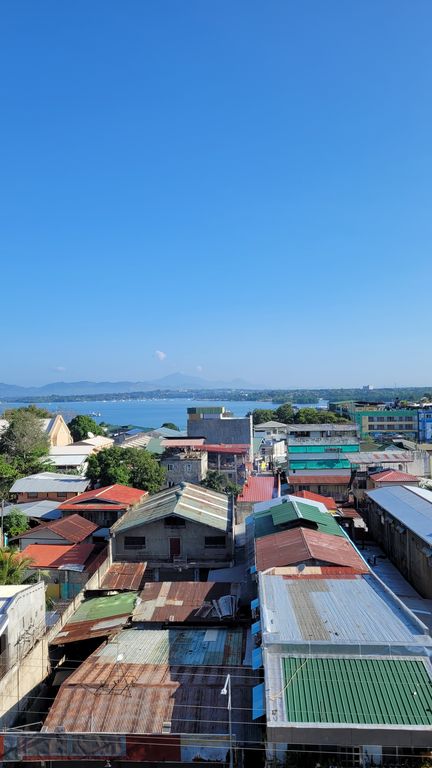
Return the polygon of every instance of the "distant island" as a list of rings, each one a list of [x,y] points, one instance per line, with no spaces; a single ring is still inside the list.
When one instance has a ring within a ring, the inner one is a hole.
[[[390,402],[397,399],[402,400],[417,401],[424,396],[432,397],[432,386],[416,387],[368,389],[361,388],[315,389],[260,389],[214,388],[156,389],[152,390],[86,393],[65,393],[51,394],[46,392],[38,394],[28,395],[16,393],[6,396],[0,394],[1,402],[10,402],[37,403],[48,402],[53,403],[76,402],[140,400],[185,399],[221,401],[258,401],[279,404],[288,402],[302,404],[318,404],[321,400],[333,402],[343,400],[365,400],[369,402]]]

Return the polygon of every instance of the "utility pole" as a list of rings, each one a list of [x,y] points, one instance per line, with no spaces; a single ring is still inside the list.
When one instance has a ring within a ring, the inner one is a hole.
[[[231,675],[227,674],[224,686],[220,693],[223,695],[228,695],[227,704],[229,724],[229,749],[230,753],[229,768],[233,768],[233,755],[232,732],[232,713],[231,690]]]

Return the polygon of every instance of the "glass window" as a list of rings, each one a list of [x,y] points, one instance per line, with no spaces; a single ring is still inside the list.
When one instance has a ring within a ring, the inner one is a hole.
[[[226,536],[206,536],[205,539],[205,548],[225,548],[226,544]]]
[[[124,550],[137,550],[144,549],[146,545],[146,537],[142,536],[126,536],[124,540]]]

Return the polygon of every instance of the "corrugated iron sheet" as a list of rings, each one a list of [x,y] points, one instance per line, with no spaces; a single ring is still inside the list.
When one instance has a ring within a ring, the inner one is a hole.
[[[67,623],[51,642],[51,645],[61,645],[79,641],[86,640],[98,637],[110,637],[124,627],[130,618],[130,613],[125,615],[117,616],[107,619],[90,620]]]
[[[237,503],[250,503],[266,501],[273,498],[275,487],[275,482],[273,476],[250,476],[247,480],[243,488],[242,492],[237,498]]]
[[[236,611],[238,590],[234,585],[222,583],[208,582],[147,582],[138,597],[132,620],[138,622],[203,622],[214,621],[219,622],[224,618],[233,617]]]
[[[314,560],[320,561],[324,564],[329,564],[351,568],[361,573],[367,573],[370,569],[347,538],[332,535],[304,528],[294,528],[257,539],[255,543],[256,553],[256,563],[258,571],[264,571],[270,568],[281,566],[287,566]]]
[[[72,543],[79,543],[83,541],[97,530],[98,526],[77,514],[73,514],[68,517],[62,518],[46,524],[39,525],[15,538],[25,539],[28,537],[35,538],[40,531],[43,535],[46,530],[52,531],[66,540]]]
[[[142,586],[147,563],[120,563],[113,563],[103,578],[100,589],[109,591],[120,590],[127,590],[138,591]]]

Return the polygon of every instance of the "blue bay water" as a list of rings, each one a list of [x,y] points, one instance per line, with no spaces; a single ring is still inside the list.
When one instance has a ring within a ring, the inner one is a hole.
[[[268,402],[248,401],[214,401],[174,398],[161,400],[90,401],[85,402],[77,401],[46,403],[36,403],[38,407],[45,408],[54,413],[59,412],[68,420],[78,414],[101,414],[94,417],[97,422],[103,421],[115,425],[131,425],[156,428],[161,426],[165,422],[172,422],[182,429],[186,429],[187,415],[187,408],[194,406],[215,406],[222,405],[239,417],[244,416],[247,412],[256,408],[267,408],[278,407]],[[0,412],[8,408],[20,407],[28,404],[16,402],[0,404]]]

